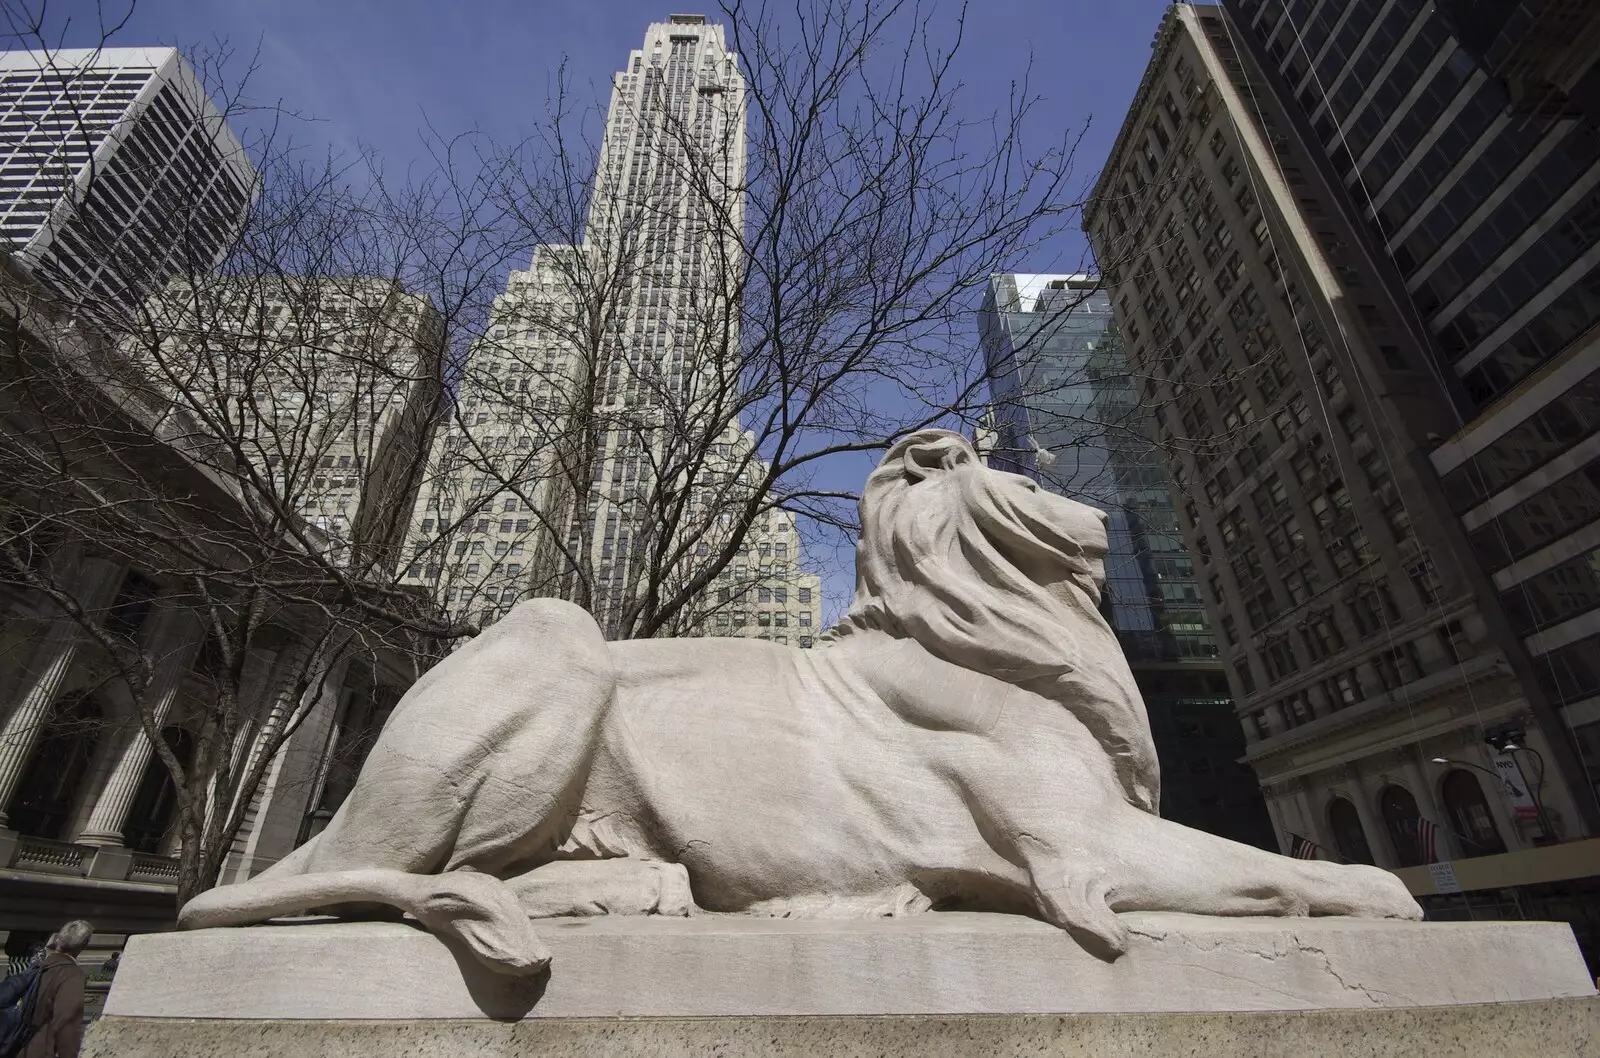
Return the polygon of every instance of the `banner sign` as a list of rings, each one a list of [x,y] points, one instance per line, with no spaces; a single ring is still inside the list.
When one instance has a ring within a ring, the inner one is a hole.
[[[1493,763],[1496,772],[1503,781],[1506,794],[1512,805],[1516,819],[1520,822],[1533,822],[1538,820],[1538,808],[1513,756],[1508,753],[1493,754]]]

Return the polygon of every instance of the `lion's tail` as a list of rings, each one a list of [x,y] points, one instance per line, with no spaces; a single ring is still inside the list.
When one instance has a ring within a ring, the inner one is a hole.
[[[461,940],[481,962],[497,972],[524,976],[541,970],[550,962],[550,953],[533,930],[513,891],[502,881],[490,875],[469,871],[454,871],[439,875],[415,874],[391,868],[370,867],[336,872],[265,874],[242,884],[216,887],[191,899],[179,913],[178,926],[183,929],[247,925],[309,909],[348,904],[382,904],[412,914],[429,932]]]
[[[353,903],[378,903],[404,908],[410,901],[412,879],[418,876],[390,869],[370,868],[339,872],[308,874],[296,869],[287,858],[262,875],[242,883],[215,887],[192,898],[178,913],[178,928],[189,929],[247,925],[320,907]]]

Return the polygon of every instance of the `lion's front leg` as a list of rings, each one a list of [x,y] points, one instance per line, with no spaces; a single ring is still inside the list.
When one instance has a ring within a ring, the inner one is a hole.
[[[1338,915],[1419,919],[1423,912],[1397,875],[1375,867],[1300,860],[1269,852],[1131,810],[1114,821],[1123,836],[1118,853],[1117,880],[1110,903],[1118,911],[1149,910],[1232,916],[1261,915]]]
[[[1116,913],[1127,911],[1167,911],[1214,915],[1359,915],[1418,919],[1421,910],[1397,877],[1379,869],[1290,859],[1164,820],[1129,803],[1103,752],[1071,717],[1026,708],[1033,703],[1013,697],[991,736],[970,744],[953,772],[989,844],[1025,869],[1039,916],[1067,931],[1090,952],[1113,959],[1127,949],[1128,932]]]
[[[1081,724],[1044,698],[1018,690],[1013,692],[992,732],[967,741],[947,762],[984,839],[1006,859],[1022,868],[1038,916],[1069,933],[1082,947],[1101,958],[1114,959],[1126,950],[1130,934],[1113,909],[1113,899],[1126,872],[1118,857],[1115,820],[1125,813],[1154,818],[1128,804],[1108,759]]]
[[[622,858],[594,860],[557,860],[506,881],[524,911],[530,918],[612,915],[654,915],[683,918],[696,912],[687,870],[683,865],[663,861]]]

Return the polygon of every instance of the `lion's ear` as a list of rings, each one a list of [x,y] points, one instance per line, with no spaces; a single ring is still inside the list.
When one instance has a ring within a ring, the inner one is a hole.
[[[906,447],[902,460],[905,473],[910,480],[919,481],[943,471],[947,471],[976,461],[976,454],[970,443],[958,434],[941,431],[941,435],[936,438],[924,441],[914,441]]]

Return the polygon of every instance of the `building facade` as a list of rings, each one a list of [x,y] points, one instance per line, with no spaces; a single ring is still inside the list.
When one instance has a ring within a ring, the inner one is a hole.
[[[21,265],[67,304],[98,312],[129,313],[174,274],[211,267],[226,250],[256,195],[260,177],[245,151],[182,56],[172,47],[0,52],[0,239]]]
[[[1255,776],[1237,762],[1244,749],[1191,557],[1184,544],[1166,478],[1166,468],[1151,440],[1148,416],[1132,387],[1108,296],[1097,277],[1009,274],[992,276],[979,320],[991,384],[991,465],[1032,477],[1047,489],[1106,510],[1110,548],[1102,606],[1123,647],[1146,704],[1162,766],[1162,815],[1188,825],[1263,847],[1273,847],[1273,838]]]
[[[581,245],[539,246],[528,269],[513,273],[458,383],[454,419],[440,431],[412,527],[407,578],[429,587],[454,613],[491,622],[522,597],[559,595],[589,607],[609,636],[631,634],[626,612],[643,594],[682,594],[728,551],[727,528],[749,520],[746,503],[765,473],[753,436],[728,409],[738,405],[738,318],[745,144],[744,81],[721,27],[693,14],[649,26],[642,46],[616,74]],[[757,512],[737,556],[699,590],[663,634],[744,634],[808,647],[822,622],[820,578],[803,569],[794,515],[780,508]]]
[[[1307,67],[1300,33],[1278,34],[1257,54],[1221,8],[1174,4],[1163,23],[1151,64],[1085,218],[1130,356],[1172,467],[1183,525],[1217,623],[1248,748],[1284,852],[1301,836],[1340,858],[1395,867],[1496,853],[1589,834],[1592,794],[1572,766],[1570,730],[1529,687],[1445,504],[1428,454],[1458,430],[1464,401],[1489,401],[1528,374],[1478,376],[1489,347],[1516,322],[1480,317],[1448,374],[1439,367],[1454,314],[1421,323],[1428,310],[1362,251],[1371,219],[1403,185],[1437,201],[1452,189],[1424,164],[1429,151],[1457,141],[1439,122],[1455,93],[1417,90],[1417,71],[1458,69],[1461,84],[1483,81],[1442,39],[1424,40],[1423,4],[1287,4],[1356,36],[1313,52],[1320,69]],[[1329,98],[1362,109],[1326,121],[1354,168],[1338,172],[1345,155],[1307,146]],[[1538,773],[1535,757],[1550,764],[1537,783],[1498,781],[1508,771]],[[1484,736],[1510,725],[1515,749],[1500,753]],[[1344,207],[1353,188],[1363,195],[1367,218]],[[1291,77],[1263,68],[1275,55]],[[1431,847],[1423,819],[1439,828]]]
[[[207,603],[225,592],[197,597],[191,579],[141,533],[100,536],[74,516],[71,484],[40,494],[14,475],[17,452],[34,450],[42,439],[73,436],[71,479],[105,501],[124,482],[160,482],[171,502],[147,535],[186,531],[197,540],[251,547],[252,503],[190,457],[198,416],[176,431],[168,421],[141,420],[146,394],[75,369],[98,360],[85,352],[99,343],[67,321],[15,314],[14,283],[36,292],[36,281],[7,268],[4,300],[14,340],[32,345],[37,356],[8,363],[37,366],[48,357],[64,367],[0,387],[0,447],[8,471],[3,500],[7,552],[0,573],[0,936],[8,956],[25,955],[67,919],[84,916],[97,924],[91,965],[133,933],[172,928],[180,867],[176,788],[146,728],[152,724],[185,767],[203,740],[219,738],[218,715],[234,716],[238,764],[264,762],[264,775],[223,864],[222,882],[242,879],[270,866],[325,823],[385,715],[426,664],[375,622],[347,637],[346,648],[322,664],[317,640],[327,614],[308,588],[303,606],[282,597],[263,606],[237,677],[221,675]],[[254,722],[300,714],[304,718],[270,760]],[[151,665],[145,681],[130,680],[126,649],[136,649]],[[39,404],[41,390],[71,386],[71,402]],[[81,414],[67,423],[56,417],[63,406]],[[304,574],[294,561],[280,572],[288,578]],[[148,490],[133,491],[137,504],[150,504]]]

